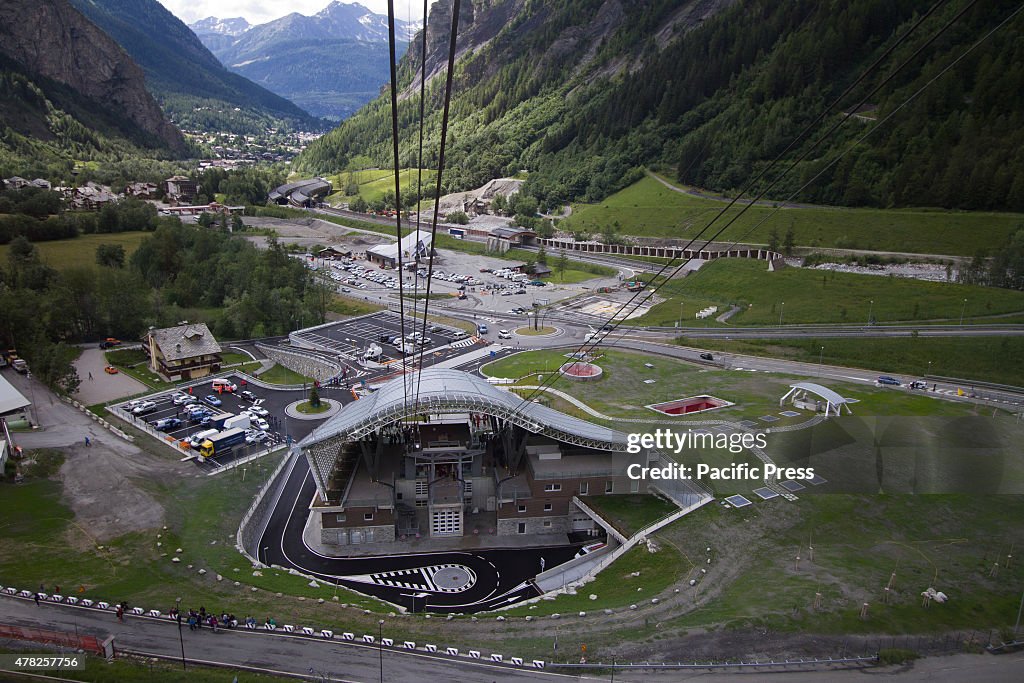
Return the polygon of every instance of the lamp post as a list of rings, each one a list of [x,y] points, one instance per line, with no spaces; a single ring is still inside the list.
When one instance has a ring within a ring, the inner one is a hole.
[[[785,303],[781,302],[780,310],[779,323],[780,328],[782,325],[783,319],[784,307]]]
[[[867,321],[868,325],[871,325],[873,321],[873,300],[870,300],[869,313],[868,319]]]
[[[383,654],[382,635],[382,631],[384,620],[380,619],[378,622],[379,629],[378,638],[379,664],[380,668],[380,683],[383,683]]]
[[[823,372],[823,354],[824,348],[823,344],[820,348],[819,357],[819,377],[821,377]]]
[[[177,611],[176,619],[178,626],[179,639],[181,651],[181,655],[183,670],[186,670],[186,660],[184,651],[183,638],[181,626],[180,607],[181,599],[179,596],[176,600],[176,613]]]
[[[680,328],[682,327],[682,321],[684,302],[680,302],[679,317],[677,327]]]
[[[965,312],[967,300],[968,299],[964,298],[963,301],[962,309],[960,319],[960,326],[963,326],[963,323]]]

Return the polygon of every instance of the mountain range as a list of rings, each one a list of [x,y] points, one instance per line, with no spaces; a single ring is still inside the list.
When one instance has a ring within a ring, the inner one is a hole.
[[[0,4],[0,156],[5,170],[29,174],[29,168],[44,176],[53,168],[70,169],[75,161],[120,157],[129,154],[156,156],[182,155],[186,144],[181,132],[170,123],[146,88],[143,72],[114,41],[64,0],[7,0]]]
[[[271,125],[311,129],[321,123],[290,101],[226,69],[186,25],[155,0],[69,0],[78,10],[115,40],[143,69],[148,87],[174,122],[184,129],[223,130],[238,133],[258,132]]]
[[[315,115],[335,119],[346,117],[377,95],[389,78],[388,23],[386,16],[373,13],[361,4],[335,1],[313,16],[292,13],[268,23],[251,26],[243,18],[221,19],[212,16],[190,25],[198,38],[227,68],[290,100]],[[396,40],[400,56],[404,51],[410,34],[417,26],[396,19]]]
[[[1024,210],[1024,52],[1024,33],[997,26],[1018,7],[1014,0],[993,0],[983,6],[939,5],[904,41],[899,39],[922,15],[922,4],[913,0],[597,0],[585,4],[571,0],[476,0],[462,3],[444,192],[458,191],[526,169],[530,173],[522,191],[545,203],[600,199],[643,176],[643,167],[654,167],[683,182],[729,193],[743,187],[781,153],[781,168],[794,167],[772,187],[767,177],[754,185],[775,197],[850,206],[934,206],[971,209]],[[329,173],[345,168],[351,158],[391,168],[390,103],[384,93],[333,131],[313,142],[293,164],[302,173]],[[427,22],[426,72],[429,77],[426,167],[436,167],[451,1],[434,3]],[[415,40],[399,69],[401,149],[414,149],[419,124],[416,74],[423,60]],[[839,116],[867,98],[853,121],[818,144],[812,142]],[[879,58],[882,65],[831,110],[824,109]],[[786,149],[819,111],[826,116],[809,137]]]

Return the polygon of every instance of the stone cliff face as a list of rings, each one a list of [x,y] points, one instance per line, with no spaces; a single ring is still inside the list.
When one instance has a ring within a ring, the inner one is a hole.
[[[152,135],[160,144],[176,151],[184,150],[185,144],[181,132],[167,121],[158,105],[146,89],[143,71],[111,38],[63,0],[4,0],[0,5],[0,52],[23,65],[29,71],[62,83],[122,115],[144,131]]]

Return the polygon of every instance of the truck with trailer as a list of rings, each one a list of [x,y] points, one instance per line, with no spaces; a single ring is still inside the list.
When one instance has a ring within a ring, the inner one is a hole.
[[[245,430],[236,428],[223,431],[211,436],[202,443],[199,448],[199,455],[203,460],[229,452],[233,446],[245,443]]]

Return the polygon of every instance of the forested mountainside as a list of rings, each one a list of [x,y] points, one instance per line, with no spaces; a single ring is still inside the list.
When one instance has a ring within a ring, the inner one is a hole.
[[[80,11],[117,41],[144,69],[148,86],[169,116],[183,129],[216,130],[244,133],[260,132],[270,125],[312,129],[320,122],[290,101],[225,68],[188,27],[155,0],[70,0]]]
[[[292,13],[265,24],[250,26],[242,20],[219,20],[213,16],[191,25],[197,36],[227,68],[289,99],[314,115],[338,120],[350,115],[379,94],[380,88],[389,79],[388,32],[387,16],[374,13],[358,3],[344,3],[335,1],[313,16]],[[404,53],[411,29],[407,22],[398,20],[395,25],[400,55]]]
[[[549,203],[574,199],[597,200],[638,178],[644,165],[672,171],[681,181],[728,193],[742,187],[931,6],[915,0],[520,0],[467,0],[463,4],[445,190],[464,189],[526,168],[530,174],[524,190]],[[821,132],[919,49],[923,49],[863,109],[772,190],[769,196],[783,199],[891,112],[893,117],[796,198],[804,201],[863,206],[936,206],[971,209],[1024,209],[1024,39],[1021,16],[991,36],[944,75],[939,73],[1017,7],[1011,0],[977,3],[929,46],[928,39],[968,4],[966,0],[948,0],[818,127]],[[359,155],[390,167],[389,100],[385,94],[311,146],[295,163],[304,172],[336,172]],[[429,117],[427,166],[436,165],[443,83],[451,2],[435,3],[428,22]],[[419,53],[415,39],[400,69],[402,166],[413,165],[418,105],[414,96]],[[807,142],[786,155],[793,160],[812,143]],[[923,87],[923,94],[905,106],[903,101]]]
[[[185,153],[185,142],[179,130],[169,123],[145,86],[143,72],[116,43],[64,0],[14,0],[0,4],[0,169],[6,174],[57,176],[67,175],[75,161],[116,158],[133,153],[169,157]]]

